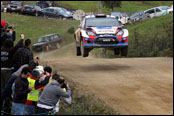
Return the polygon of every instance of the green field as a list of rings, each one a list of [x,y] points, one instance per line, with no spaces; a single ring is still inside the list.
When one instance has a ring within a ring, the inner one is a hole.
[[[19,37],[21,33],[25,34],[25,38],[29,38],[32,40],[32,44],[36,42],[40,36],[47,35],[47,34],[56,33],[60,34],[64,41],[64,43],[68,43],[73,41],[74,37],[73,34],[71,34],[67,33],[67,30],[71,27],[77,28],[78,24],[79,26],[79,21],[73,20],[68,20],[50,19],[43,19],[45,18],[31,16],[19,15],[15,13],[2,13],[1,15],[1,19],[6,21],[11,25],[13,24],[15,27],[17,34],[17,40]]]

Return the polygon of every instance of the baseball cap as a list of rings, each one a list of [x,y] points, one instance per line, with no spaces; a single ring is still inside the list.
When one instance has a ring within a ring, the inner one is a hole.
[[[3,27],[7,25],[5,21],[3,20],[1,20],[1,26],[3,26]]]
[[[40,76],[40,72],[37,70],[33,70],[31,74],[32,76],[36,78]]]

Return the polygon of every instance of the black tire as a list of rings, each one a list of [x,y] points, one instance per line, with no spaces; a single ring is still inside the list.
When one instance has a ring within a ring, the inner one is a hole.
[[[114,50],[114,54],[117,55],[121,54],[120,53],[120,49],[119,48],[115,48]]]
[[[60,47],[60,43],[57,43],[56,46],[57,49],[61,48]]]
[[[121,48],[121,56],[123,56],[127,57],[128,51],[128,46]]]
[[[35,15],[37,18],[39,16],[37,11]]]
[[[45,51],[49,51],[49,47],[48,44],[45,48]]]
[[[77,47],[76,45],[76,54],[77,56],[81,56],[81,52],[80,47]]]
[[[87,48],[84,48],[83,41],[82,39],[81,41],[81,46],[80,44],[81,52],[82,56],[84,57],[88,57],[89,53]]]

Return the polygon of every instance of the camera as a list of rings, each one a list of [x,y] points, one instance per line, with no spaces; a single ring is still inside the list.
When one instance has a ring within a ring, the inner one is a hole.
[[[62,88],[68,89],[67,88],[66,82],[65,81],[61,87]]]
[[[12,29],[12,26],[7,27],[10,29]]]

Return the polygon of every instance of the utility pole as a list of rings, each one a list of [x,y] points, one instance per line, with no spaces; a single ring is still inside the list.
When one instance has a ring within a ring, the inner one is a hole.
[[[101,14],[102,12],[102,8],[101,1],[98,1],[98,14]]]
[[[102,6],[101,1],[98,1],[98,14],[101,14],[102,12]],[[102,48],[100,48],[100,56],[104,56],[106,53],[106,49]]]

